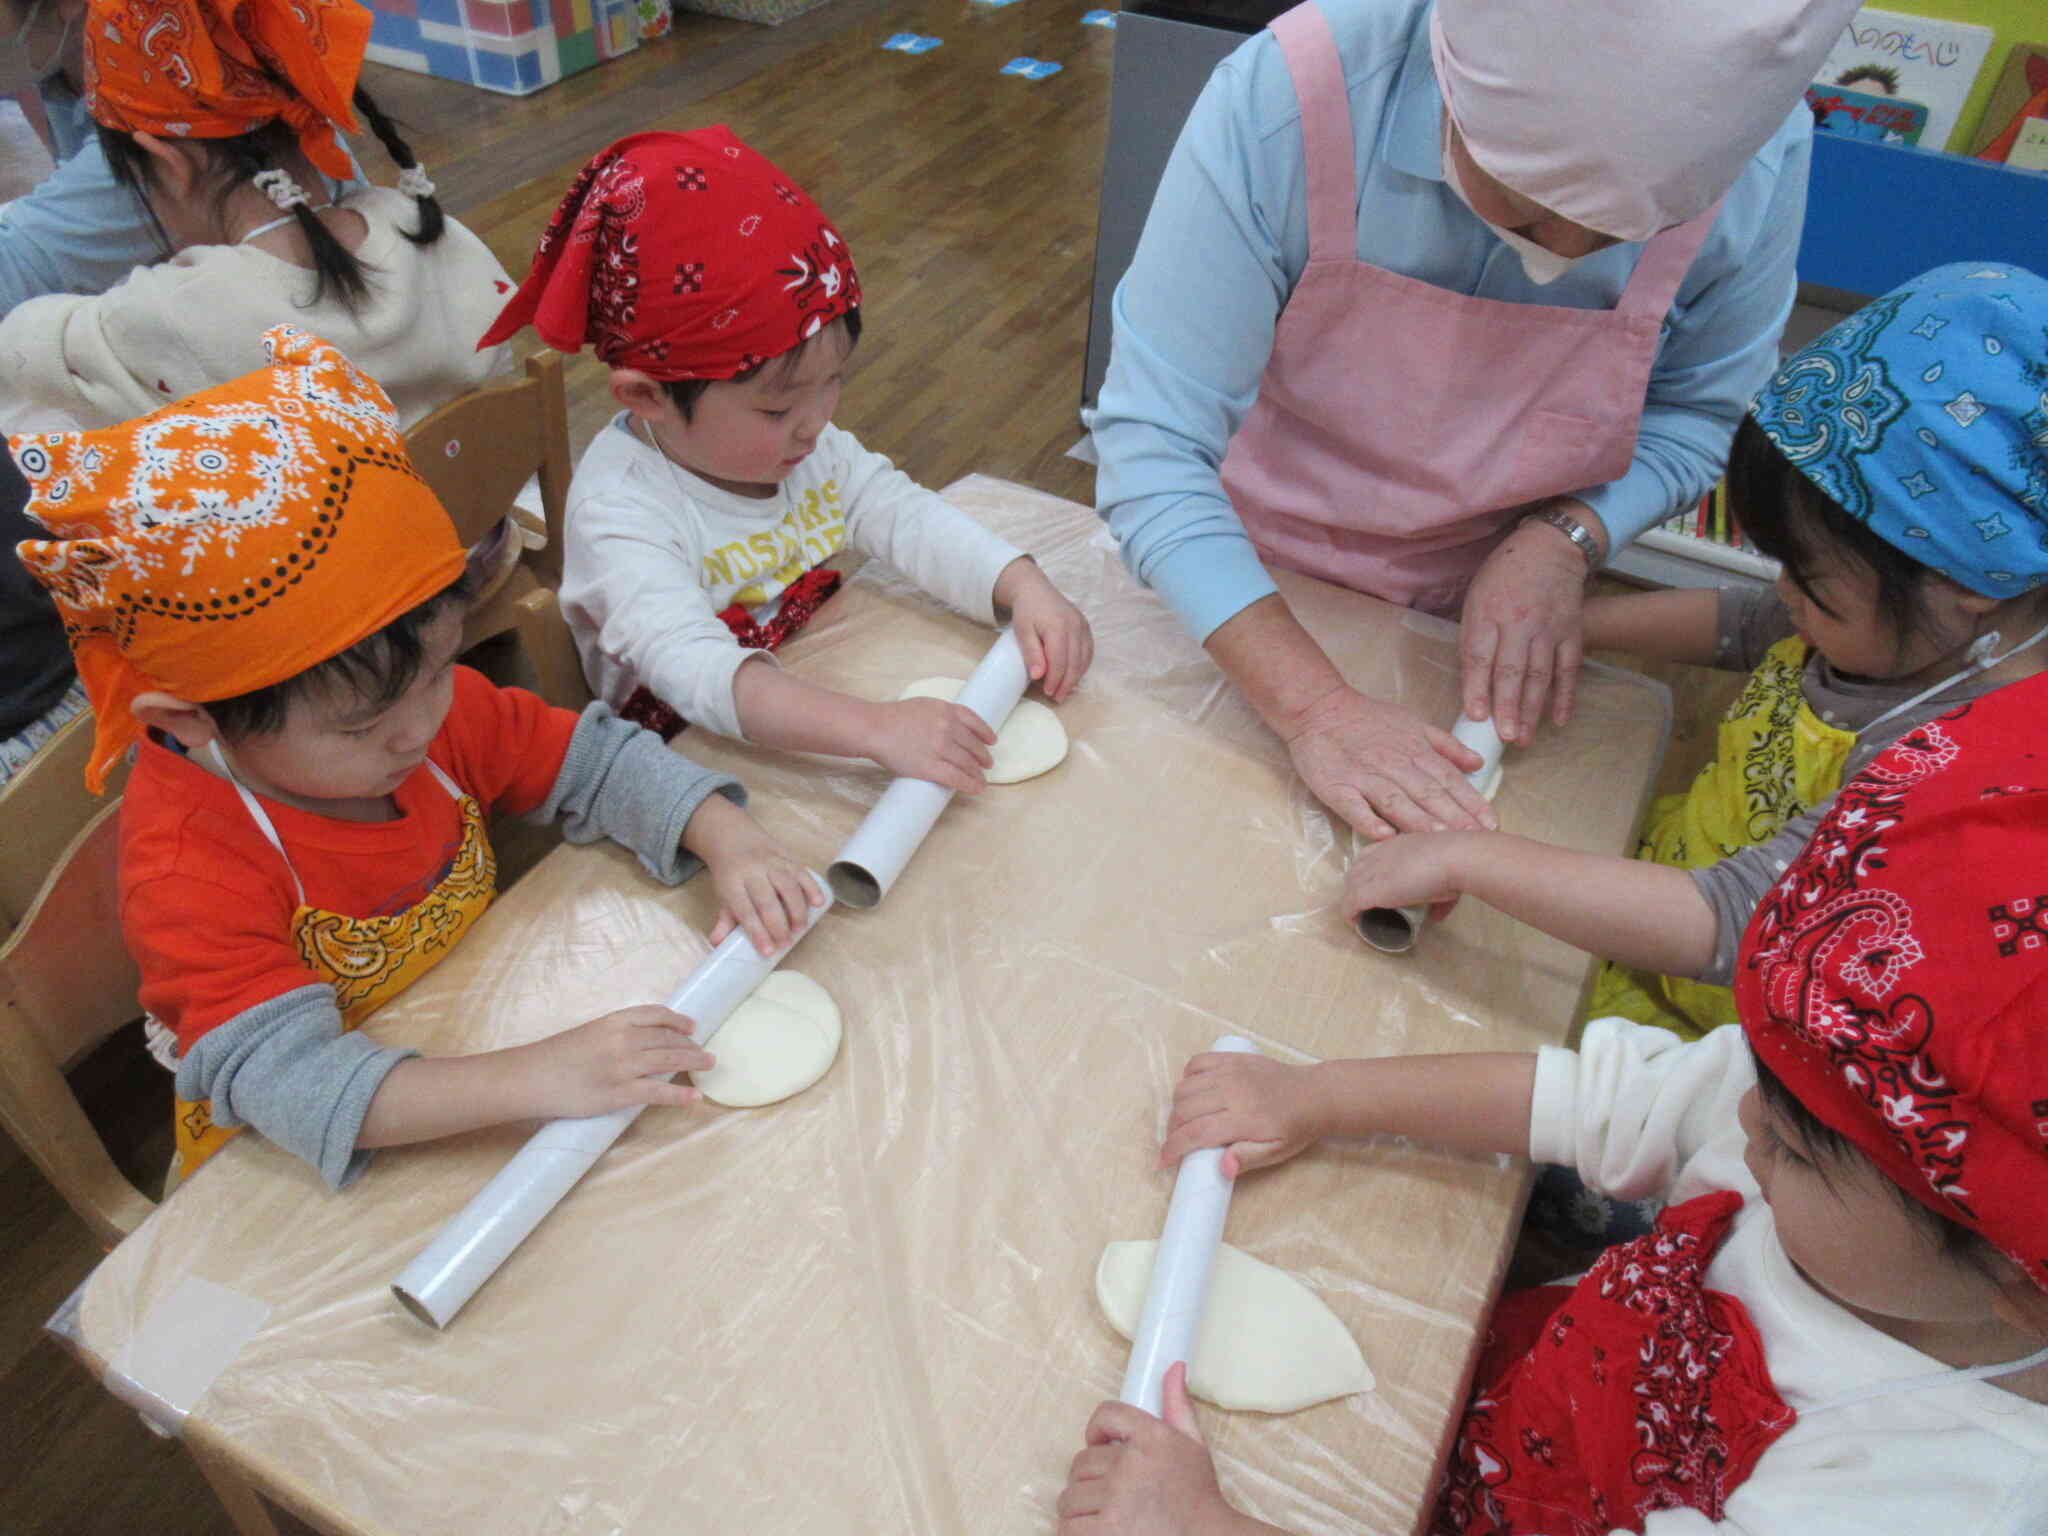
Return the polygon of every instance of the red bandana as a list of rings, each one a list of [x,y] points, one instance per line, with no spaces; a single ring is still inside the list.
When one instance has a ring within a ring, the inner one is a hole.
[[[542,236],[528,278],[478,345],[502,343],[528,323],[555,349],[574,353],[587,342],[606,365],[638,369],[661,381],[729,379],[790,351],[860,303],[860,285],[847,245],[813,200],[764,157],[722,125],[693,132],[630,135],[603,151],[580,172]]]
[[[1822,1121],[1854,1142],[1888,1177],[1929,1208],[1985,1236],[2048,1289],[2048,866],[2048,741],[2040,726],[2048,705],[2048,674],[2000,690],[1909,733],[1844,788],[1806,848],[1760,905],[1742,939],[1734,995],[1753,1050]]]
[[[1756,1329],[1741,1301],[1705,1287],[1704,1274],[1744,1201],[1739,1194],[1720,1190],[1664,1210],[1652,1234],[1608,1249],[1575,1288],[1549,1286],[1508,1294],[1496,1309],[1430,1529],[1431,1536],[1605,1536],[1616,1528],[1640,1532],[1653,1512],[1689,1508],[1716,1522],[1763,1452],[1797,1420],[1773,1386]]]

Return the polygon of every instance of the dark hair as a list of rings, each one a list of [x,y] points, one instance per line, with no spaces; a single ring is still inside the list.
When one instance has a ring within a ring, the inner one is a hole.
[[[807,348],[830,329],[829,325],[810,338],[776,357],[724,380],[686,379],[665,382],[664,389],[686,422],[691,420],[696,403],[712,383],[744,383],[761,376],[771,369],[776,370],[778,378],[785,378],[796,369],[798,360]],[[858,343],[862,330],[861,311],[857,306],[836,319],[845,323],[848,339],[848,350]]]
[[[1991,1266],[1998,1252],[1994,1244],[1968,1227],[1926,1206],[1885,1175],[1850,1138],[1823,1122],[1753,1051],[1760,1095],[1779,1118],[1792,1128],[1811,1166],[1825,1184],[1834,1170],[1855,1169],[1879,1180],[1898,1200],[1915,1226],[1939,1256],[1969,1264],[1988,1276],[1996,1275]]]
[[[236,186],[280,165],[299,147],[295,132],[281,119],[274,119],[248,132],[230,137],[183,140],[203,151],[217,184],[216,209],[223,205]],[[310,205],[302,203],[290,210],[309,243],[314,260],[315,286],[312,302],[318,303],[330,281],[339,291],[346,306],[352,309],[368,294],[369,268],[335,236]],[[128,132],[99,124],[97,134],[114,180],[140,194],[153,173],[149,161]],[[416,167],[417,159],[394,125],[360,85],[354,92],[354,103],[393,160],[402,170]],[[445,216],[436,198],[419,196],[420,226],[405,238],[420,247],[436,242],[443,232]],[[171,244],[146,197],[140,199],[167,251]]]
[[[281,730],[293,701],[317,690],[345,687],[359,695],[369,709],[380,711],[394,704],[416,680],[424,657],[424,632],[443,615],[466,604],[472,593],[471,578],[466,571],[451,584],[345,650],[292,677],[240,695],[206,703],[205,707],[222,735],[232,742]]]
[[[1751,416],[1745,414],[1735,434],[1727,476],[1728,493],[1738,524],[1757,549],[1780,564],[1788,578],[1825,613],[1834,613],[1811,589],[1811,567],[1822,553],[1851,557],[1876,576],[1878,610],[1890,618],[1899,645],[1924,615],[1921,586],[1931,569],[1873,531],[1867,522],[1850,514],[1796,468]]]

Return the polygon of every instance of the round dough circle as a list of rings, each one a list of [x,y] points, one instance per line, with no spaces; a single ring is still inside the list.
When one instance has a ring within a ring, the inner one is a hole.
[[[985,776],[990,784],[1009,784],[1037,776],[1058,765],[1068,753],[1069,738],[1053,710],[1035,700],[1020,700],[999,732],[992,750],[994,764]],[[953,700],[964,685],[964,680],[933,676],[910,684],[899,693],[899,699],[930,697]]]
[[[836,1058],[844,1032],[840,1012],[829,993],[820,984],[800,973],[776,969],[729,1016],[707,1046],[717,1061],[711,1069],[693,1074],[693,1082],[706,1099],[731,1107],[757,1107],[801,1093],[823,1077]]]

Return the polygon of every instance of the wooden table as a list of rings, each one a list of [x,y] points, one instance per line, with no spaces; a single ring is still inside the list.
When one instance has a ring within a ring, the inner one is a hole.
[[[1097,624],[1098,664],[1062,713],[1074,751],[1054,774],[956,802],[879,909],[830,914],[788,962],[830,989],[848,1018],[842,1058],[817,1088],[778,1107],[649,1112],[442,1334],[425,1329],[387,1294],[394,1275],[524,1139],[517,1127],[381,1154],[356,1188],[330,1197],[307,1169],[251,1136],[231,1145],[100,1266],[70,1309],[73,1347],[101,1372],[178,1337],[195,1278],[267,1312],[184,1419],[193,1448],[328,1530],[353,1533],[1042,1532],[1092,1405],[1116,1391],[1127,1351],[1096,1313],[1091,1273],[1105,1241],[1157,1235],[1171,1183],[1152,1158],[1181,1063],[1227,1029],[1288,1055],[1531,1047],[1565,1038],[1589,973],[1585,957],[1468,902],[1403,958],[1367,951],[1332,908],[1351,847],[1293,778],[1284,753],[1157,600],[1128,578],[1086,509],[976,477],[954,497],[1038,557]],[[1378,1377],[1377,1391],[1289,1416],[1207,1413],[1226,1492],[1259,1516],[1300,1532],[1408,1531],[1424,1507],[1526,1187],[1526,1168],[1392,1143],[1326,1145],[1237,1191],[1228,1238],[1305,1279],[1354,1331]],[[703,950],[709,885],[663,891],[610,847],[560,850],[511,890],[450,959],[372,1022],[375,1035],[443,1052],[510,1045],[630,1002],[665,998]],[[1669,723],[1662,687],[1609,670],[1587,678],[1575,724],[1510,757],[1499,807],[1508,826],[1592,850],[1624,848]],[[926,674],[966,675],[990,636],[870,568],[785,653],[793,670],[874,696]],[[1456,710],[1450,629],[1312,581],[1286,581],[1296,611],[1357,683],[1448,722]],[[743,776],[764,824],[821,868],[885,785],[881,770],[685,735],[678,744]]]

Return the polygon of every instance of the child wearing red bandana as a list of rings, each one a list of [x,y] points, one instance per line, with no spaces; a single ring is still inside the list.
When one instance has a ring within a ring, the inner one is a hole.
[[[528,279],[480,345],[494,345],[530,322],[551,346],[573,352],[587,342],[610,370],[612,396],[623,409],[586,450],[571,487],[562,599],[593,689],[629,716],[670,735],[685,722],[770,746],[875,760],[893,771],[969,792],[982,788],[994,734],[970,711],[939,699],[874,703],[784,673],[771,654],[836,587],[838,575],[819,566],[843,546],[880,558],[959,610],[992,624],[1007,610],[1032,675],[1055,703],[1073,691],[1093,656],[1089,625],[1031,561],[831,423],[847,359],[861,332],[860,284],[845,240],[801,188],[724,126],[694,132],[634,134],[603,151],[579,174],[542,238]]]
[[[1512,1152],[1574,1166],[1597,1189],[1669,1199],[1653,1233],[1609,1250],[1577,1284],[1508,1295],[1496,1311],[1430,1530],[1440,1532],[1858,1535],[1875,1530],[2039,1536],[2048,1507],[2048,910],[2048,750],[2040,745],[2048,676],[2035,676],[1912,729],[1850,782],[1747,926],[1736,965],[1740,1025],[1691,1041],[1616,1017],[1591,1023],[1579,1049],[1291,1064],[1232,1054],[1195,1057],[1178,1088],[1162,1159],[1221,1145],[1228,1174],[1277,1164],[1325,1136],[1414,1135],[1477,1154]],[[1097,1409],[1059,1504],[1062,1536],[1273,1531],[1224,1502],[1177,1369],[1168,1376],[1165,1422],[1115,1402]]]

